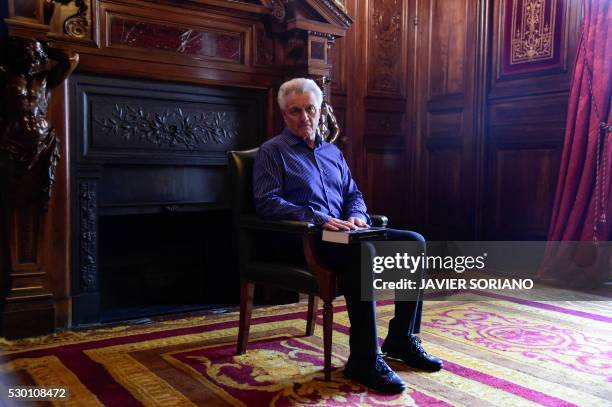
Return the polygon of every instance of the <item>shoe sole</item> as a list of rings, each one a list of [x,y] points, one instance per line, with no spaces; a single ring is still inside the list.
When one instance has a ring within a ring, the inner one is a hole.
[[[390,389],[377,389],[370,386],[366,384],[359,380],[359,378],[353,377],[345,372],[343,373],[344,377],[365,387],[373,391],[386,394],[400,394],[406,390],[407,386],[405,384],[403,387],[395,389],[396,388]]]
[[[401,357],[397,354],[393,352],[385,352],[382,348],[381,351],[385,354],[384,358],[389,358],[400,361],[407,365],[408,366],[419,369],[429,372],[435,372],[439,371],[443,369],[443,365],[439,367],[433,368],[429,368],[421,366],[415,366],[415,365],[408,362]]]

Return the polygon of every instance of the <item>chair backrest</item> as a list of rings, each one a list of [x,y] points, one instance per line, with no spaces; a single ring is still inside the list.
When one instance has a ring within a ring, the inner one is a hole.
[[[230,178],[233,190],[232,191],[233,207],[235,212],[235,216],[239,217],[243,215],[251,215],[255,214],[255,210],[253,196],[253,169],[255,157],[258,151],[258,147],[253,149],[241,151],[228,151],[229,169]]]

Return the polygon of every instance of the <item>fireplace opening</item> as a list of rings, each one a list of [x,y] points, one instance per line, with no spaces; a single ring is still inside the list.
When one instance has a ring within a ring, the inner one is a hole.
[[[239,301],[239,283],[238,262],[234,254],[236,245],[231,229],[231,213],[227,211],[206,211],[202,212],[100,216],[98,225],[99,237],[100,322],[108,322],[132,319],[164,314],[209,309],[220,309],[236,305]]]

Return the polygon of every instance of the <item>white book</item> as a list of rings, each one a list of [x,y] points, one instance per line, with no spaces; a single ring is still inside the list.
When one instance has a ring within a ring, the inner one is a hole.
[[[324,241],[343,244],[347,244],[363,240],[382,237],[386,236],[386,228],[376,227],[371,227],[369,228],[359,228],[348,231],[339,231],[323,230],[322,235],[322,240]]]

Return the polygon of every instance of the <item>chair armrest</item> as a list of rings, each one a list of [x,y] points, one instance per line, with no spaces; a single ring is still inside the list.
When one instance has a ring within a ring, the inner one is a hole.
[[[265,220],[255,216],[242,216],[239,222],[242,227],[253,229],[273,231],[286,233],[307,234],[313,234],[319,232],[321,229],[312,223],[307,222],[286,220],[278,221]]]
[[[382,215],[378,215],[370,214],[370,218],[372,223],[372,226],[377,227],[386,227],[388,223],[388,219],[386,216]]]

